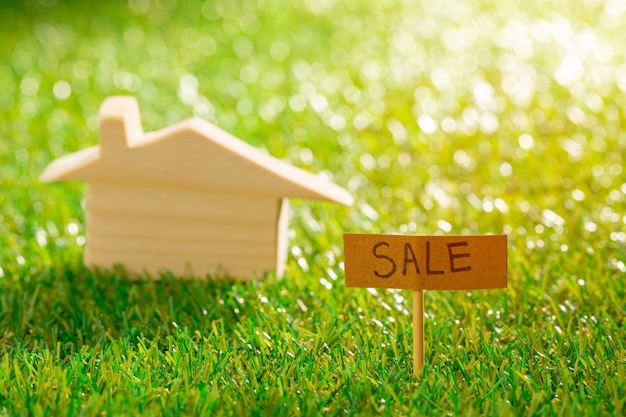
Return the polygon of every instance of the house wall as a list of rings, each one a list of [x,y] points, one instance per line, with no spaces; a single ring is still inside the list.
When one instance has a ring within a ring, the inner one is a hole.
[[[275,199],[252,196],[221,194],[208,194],[200,191],[151,188],[124,187],[95,183],[89,183],[87,197],[87,243],[84,262],[88,265],[109,268],[116,264],[122,264],[131,272],[140,273],[147,272],[156,277],[164,268],[178,275],[204,277],[208,274],[229,275],[247,279],[257,276],[268,270],[276,270],[280,274],[286,254],[286,205]]]

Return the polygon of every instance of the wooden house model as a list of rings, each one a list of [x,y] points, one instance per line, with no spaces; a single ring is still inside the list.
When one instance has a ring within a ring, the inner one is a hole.
[[[120,263],[131,273],[148,273],[156,277],[165,269],[177,275],[203,277],[209,274],[226,275],[246,279],[260,276],[264,271],[273,270],[280,276],[287,255],[288,197],[325,200],[350,205],[353,201],[351,194],[341,187],[266,154],[202,119],[192,118],[158,131],[143,133],[137,101],[131,97],[108,97],[100,108],[100,145],[64,156],[52,162],[40,176],[43,182],[78,179],[87,181],[86,216],[86,244],[84,260],[87,265],[108,268]]]

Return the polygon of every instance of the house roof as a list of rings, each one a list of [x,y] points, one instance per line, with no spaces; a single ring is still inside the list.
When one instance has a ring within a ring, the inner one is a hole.
[[[351,205],[354,199],[348,191],[326,180],[271,156],[244,142],[216,126],[200,118],[192,118],[157,131],[144,133],[141,127],[141,120],[137,103],[133,97],[108,97],[100,108],[100,145],[64,156],[54,161],[45,169],[40,178],[44,182],[73,179],[132,186],[167,187],[217,191],[227,193],[244,193],[277,198],[290,197],[317,199]]]

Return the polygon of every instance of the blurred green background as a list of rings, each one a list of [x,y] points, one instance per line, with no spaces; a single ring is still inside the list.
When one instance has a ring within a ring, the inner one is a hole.
[[[63,371],[82,346],[136,344],[137,336],[158,343],[179,333],[172,325],[187,317],[189,334],[225,326],[263,322],[276,344],[285,328],[305,347],[342,325],[336,344],[297,363],[331,367],[314,389],[284,370],[285,359],[274,352],[267,371],[285,377],[282,395],[285,413],[345,412],[498,414],[623,413],[626,389],[624,343],[626,248],[626,181],[623,167],[626,151],[626,3],[619,0],[551,1],[312,1],[245,0],[225,1],[140,0],[97,2],[52,0],[2,0],[0,7],[0,306],[0,348],[7,366],[0,373],[0,401],[9,415],[21,405],[38,412],[67,403],[44,397],[41,382],[11,385],[13,363],[24,364],[23,356],[52,352],[52,363]],[[310,201],[292,202],[291,247],[286,279],[271,278],[251,286],[198,283],[132,284],[113,274],[98,276],[80,267],[85,229],[82,207],[84,183],[40,184],[36,178],[51,159],[98,143],[97,111],[104,98],[117,93],[138,97],[145,131],[159,129],[194,115],[210,120],[240,138],[302,168],[324,175],[351,190],[357,201],[351,209]],[[344,289],[341,240],[342,232],[429,234],[448,233],[508,233],[510,289],[502,291],[427,294],[427,382],[417,383],[410,377],[410,297],[402,292]],[[81,391],[80,384],[67,388],[68,399],[83,392],[88,413],[114,409],[116,396]],[[226,382],[222,398],[248,398],[261,414],[273,400]],[[235,302],[216,305],[214,299],[233,300],[240,296],[253,306],[241,316]],[[127,413],[151,410],[150,396],[139,387],[145,401],[141,410],[126,398]],[[238,338],[227,332],[221,335],[239,354]],[[148,285],[153,296],[141,299],[136,285]],[[491,375],[490,383],[472,384],[477,375]],[[369,334],[373,343],[358,342],[359,334]],[[212,384],[186,389],[211,392]],[[349,350],[366,352],[359,360],[348,354]],[[19,387],[39,395],[18,396]],[[150,316],[161,306],[165,317]],[[488,347],[507,347],[502,353],[492,352]],[[81,340],[75,329],[91,334]],[[466,354],[481,345],[470,360]],[[166,372],[163,381],[176,380]]]

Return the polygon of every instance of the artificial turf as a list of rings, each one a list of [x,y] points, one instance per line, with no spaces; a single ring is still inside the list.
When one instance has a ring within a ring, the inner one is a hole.
[[[626,415],[626,209],[626,73],[625,10],[618,1],[416,1],[213,1],[137,0],[104,2],[2,0],[0,10],[0,415],[578,415]],[[81,266],[86,227],[83,210],[84,183],[40,184],[37,178],[47,163],[57,157],[97,143],[97,110],[105,96],[131,94],[139,99],[145,130],[158,129],[193,115],[204,117],[257,147],[307,170],[324,174],[350,190],[357,200],[353,208],[308,201],[292,201],[290,253],[284,278],[278,280],[271,273],[249,284],[222,279],[182,280],[164,273],[160,281],[128,279],[123,270],[93,271]],[[509,284],[507,290],[426,292],[425,370],[422,376],[412,376],[411,292],[344,288],[341,241],[343,232],[427,234],[509,234]]]

